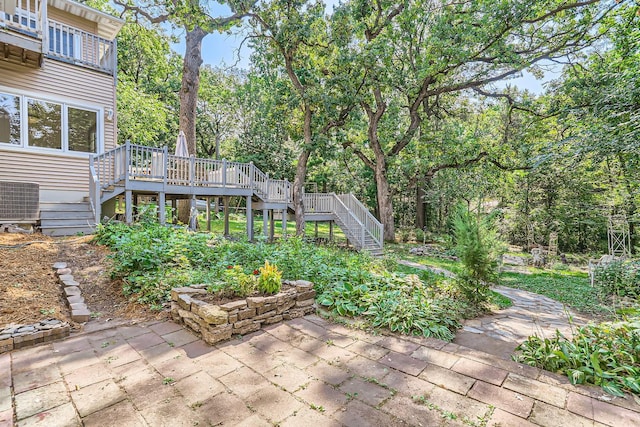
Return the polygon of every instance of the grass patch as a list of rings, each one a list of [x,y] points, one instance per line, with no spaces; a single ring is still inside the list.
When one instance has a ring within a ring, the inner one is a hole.
[[[546,296],[584,313],[601,315],[609,312],[606,306],[599,302],[597,289],[591,286],[587,273],[571,271],[549,271],[538,269],[532,269],[533,274],[523,274],[508,272],[502,273],[500,279],[501,284],[512,288],[520,289]]]
[[[497,292],[490,290],[488,296],[487,302],[492,305],[496,306],[500,309],[505,309],[510,307],[513,305],[513,301],[507,297]]]
[[[386,255],[418,263],[425,266],[445,269],[457,274],[461,273],[463,269],[462,264],[458,261],[430,256],[420,256],[412,254],[408,251],[412,248],[417,246],[414,244],[392,243],[385,243],[385,247],[384,250]]]

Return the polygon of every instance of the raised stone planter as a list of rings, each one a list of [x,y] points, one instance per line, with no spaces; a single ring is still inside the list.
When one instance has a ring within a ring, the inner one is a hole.
[[[230,338],[234,335],[242,335],[259,330],[264,325],[272,324],[306,315],[315,311],[314,301],[315,295],[312,282],[301,281],[285,282],[293,287],[272,296],[250,297],[220,305],[213,304],[197,299],[199,295],[207,294],[206,285],[197,285],[189,287],[174,288],[171,292],[171,312],[173,320],[184,325],[211,345]]]
[[[0,354],[16,349],[20,349],[38,344],[55,340],[68,336],[70,332],[70,326],[65,322],[55,319],[50,319],[27,325],[21,325],[12,324],[0,329]]]

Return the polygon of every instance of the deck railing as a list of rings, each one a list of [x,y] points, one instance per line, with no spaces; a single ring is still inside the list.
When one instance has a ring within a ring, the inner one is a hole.
[[[330,213],[336,215],[352,235],[351,237],[362,247],[366,246],[368,241],[372,241],[376,246],[381,248],[383,244],[383,226],[353,194],[349,194],[337,195],[333,193],[309,193],[304,195],[304,204],[306,213]]]
[[[191,157],[182,157],[169,154],[167,148],[155,148],[128,143],[103,154],[92,156],[90,163],[90,197],[93,205],[100,199],[101,190],[113,190],[117,185],[126,187],[132,182],[152,182],[162,184],[164,192],[172,191],[171,186],[233,188],[249,190],[267,203],[289,204],[292,200],[292,188],[288,180],[273,180],[252,163],[243,163]],[[353,194],[339,195],[332,193],[304,193],[305,212],[309,214],[331,214],[357,249],[368,247],[383,248],[383,226]],[[98,222],[99,208],[94,210]]]
[[[100,189],[105,190],[119,183],[130,181],[162,182],[169,186],[228,187],[247,189],[252,189],[266,201],[289,203],[290,199],[290,187],[287,180],[273,180],[257,168],[251,163],[243,163],[191,157],[182,157],[169,154],[167,148],[157,148],[128,143],[102,154],[92,156],[91,167],[95,170]]]
[[[33,3],[32,0],[15,0],[12,2],[4,2],[0,3],[0,28],[4,27],[10,29],[17,30],[26,34],[38,37],[42,37],[43,20],[43,16],[46,16],[46,0],[37,0]]]
[[[63,61],[109,73],[114,73],[116,66],[116,53],[115,42],[103,38],[97,35],[54,20],[47,20],[47,5],[46,0],[13,0],[0,2],[0,28],[11,30],[39,40],[43,43],[42,52],[49,56]]]
[[[111,73],[114,71],[116,62],[115,43],[100,37],[96,35],[53,20],[48,20],[48,26],[47,45],[45,48],[48,55],[72,63]]]

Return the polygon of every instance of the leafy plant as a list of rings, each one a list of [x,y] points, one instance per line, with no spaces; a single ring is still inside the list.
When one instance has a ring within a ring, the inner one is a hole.
[[[454,232],[456,244],[456,252],[462,262],[465,270],[459,275],[461,291],[473,302],[485,301],[488,297],[488,285],[497,281],[498,275],[497,264],[500,247],[497,235],[491,226],[489,217],[480,220],[465,208],[460,207],[454,218]]]
[[[605,296],[614,295],[621,297],[628,297],[637,298],[640,294],[640,261],[621,260],[612,262],[606,265],[596,267],[594,274],[594,284]]]
[[[258,288],[261,292],[269,294],[274,294],[279,292],[281,288],[282,284],[282,273],[275,264],[271,264],[266,260],[264,266],[259,268]]]
[[[625,391],[640,395],[640,317],[630,317],[623,321],[592,324],[579,328],[572,339],[568,339],[557,330],[555,337],[550,338],[530,337],[516,349],[523,353],[514,357],[516,361],[548,370],[565,374],[573,384],[591,383],[600,386],[605,392],[618,396],[623,396]]]

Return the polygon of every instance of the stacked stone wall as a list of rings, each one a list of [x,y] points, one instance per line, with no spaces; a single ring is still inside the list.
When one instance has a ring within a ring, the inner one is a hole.
[[[258,330],[264,325],[272,324],[306,315],[315,311],[314,300],[316,294],[312,282],[300,281],[284,282],[292,287],[277,294],[268,296],[250,297],[218,305],[206,302],[200,299],[206,292],[206,285],[199,285],[172,289],[171,294],[172,305],[171,310],[172,318],[197,334],[210,345],[230,338],[234,335],[244,335]]]

